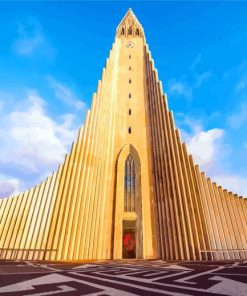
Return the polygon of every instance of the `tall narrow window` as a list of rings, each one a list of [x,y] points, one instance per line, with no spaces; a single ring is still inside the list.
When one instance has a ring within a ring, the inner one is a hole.
[[[125,165],[125,170],[124,189],[124,211],[127,212],[134,212],[136,207],[136,203],[135,199],[136,195],[135,180],[136,175],[135,168],[135,164],[133,156],[130,154],[129,154],[126,160]]]
[[[131,55],[129,55],[129,59],[131,59]]]
[[[130,126],[128,129],[128,133],[131,134],[132,130]]]
[[[128,30],[128,35],[132,35],[132,29],[131,26]]]
[[[132,111],[131,113],[131,109],[129,109],[129,115],[131,115]]]
[[[136,29],[136,35],[139,36],[139,29]]]
[[[122,28],[121,33],[121,35],[124,35],[124,28]]]
[[[132,80],[130,78],[129,80],[129,84],[131,84]]]
[[[131,93],[129,93],[129,98],[131,98]]]
[[[131,65],[129,68],[129,71],[131,71]]]

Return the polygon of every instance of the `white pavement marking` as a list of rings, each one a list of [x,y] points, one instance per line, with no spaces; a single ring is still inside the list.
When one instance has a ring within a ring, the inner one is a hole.
[[[178,265],[169,265],[167,266],[163,266],[163,269],[168,269],[183,270],[191,271],[194,269],[192,269]]]
[[[144,278],[145,279],[139,278],[138,279],[139,282],[150,282],[150,283],[158,280],[167,278],[174,277],[179,275],[186,274],[189,272],[187,271],[178,271],[178,272],[171,274],[159,276],[155,278],[150,279]],[[136,278],[132,278],[127,275],[120,275],[116,277],[124,279],[126,279],[134,281],[137,281],[137,279]]]
[[[215,276],[211,278],[210,279],[210,280],[221,281],[221,282],[208,289],[207,292],[209,292],[227,295],[234,296],[246,296],[247,294],[247,284],[246,284],[229,279],[219,276]]]
[[[69,293],[73,295],[73,291],[78,290],[70,286],[68,282],[76,282],[101,289],[101,292],[91,293],[90,296],[99,296],[107,294],[113,296],[134,296],[135,294],[112,288],[103,285],[91,283],[86,280],[80,280],[72,277],[73,274],[83,277],[91,278],[108,282],[116,283],[120,285],[133,287],[142,290],[150,291],[151,296],[153,291],[162,294],[176,296],[189,295],[182,293],[183,289],[187,289],[193,291],[213,293],[235,296],[247,296],[247,284],[238,281],[225,278],[225,274],[220,272],[221,270],[234,267],[241,270],[246,267],[242,266],[237,262],[222,266],[214,265],[215,269],[199,272],[195,270],[175,264],[159,266],[153,266],[150,264],[137,265],[133,264],[122,264],[122,262],[111,264],[84,264],[72,268],[68,266],[68,269],[64,270],[57,269],[51,265],[28,262],[22,262],[26,264],[20,266],[30,265],[28,266],[46,268],[48,271],[34,271],[22,272],[21,271],[13,273],[10,272],[1,274],[45,274],[34,279],[9,285],[4,287],[0,287],[0,294],[9,295],[6,293],[26,291],[26,295],[39,296],[45,296],[45,295]],[[209,280],[220,281],[207,290],[194,286],[196,283],[190,280],[208,274],[212,276]],[[141,282],[150,282],[160,279],[164,279],[181,275],[187,276],[174,281],[174,284],[161,283],[153,282],[154,287],[143,287]],[[36,285],[56,284],[58,283],[61,285],[56,285],[57,290],[38,293],[32,291]],[[166,291],[166,287],[169,287],[181,289],[181,293]],[[130,278],[133,274],[150,272],[147,274],[143,274],[143,278]],[[133,283],[122,282],[121,279],[127,279],[132,281]],[[68,276],[58,274],[61,272],[66,272]],[[189,275],[191,271],[196,271],[197,274]],[[95,272],[91,275],[85,274],[85,272]],[[114,275],[106,274],[109,272],[114,272]],[[157,276],[158,277],[150,279],[149,276]],[[124,270],[127,274],[121,274]],[[240,263],[247,263],[246,260]],[[164,274],[170,271],[169,275]],[[229,275],[234,275],[234,273],[229,273]],[[108,278],[103,278],[102,274]],[[178,285],[175,284],[178,281]],[[34,294],[29,294],[33,292]]]
[[[148,274],[144,274],[141,276],[146,277],[150,277],[156,275],[167,274],[168,272],[169,271],[164,271],[162,270],[158,271],[150,270],[150,273],[149,270],[144,270],[146,269],[140,270],[133,269],[133,271],[129,270],[127,270],[128,272],[128,274],[118,274],[123,272],[124,271],[118,272],[117,271],[114,275],[116,276],[117,274],[118,277],[127,276],[127,278],[140,274],[149,272]],[[98,274],[100,273],[98,272],[97,272]],[[146,279],[145,280],[146,282]]]
[[[77,266],[71,269],[78,269],[92,267],[97,267],[97,265],[93,264],[82,264],[84,265]]]
[[[59,290],[55,291],[47,292],[40,293],[30,294],[22,295],[25,296],[44,296],[58,294],[65,292],[70,292],[75,291],[77,290],[73,288],[65,285],[58,286]],[[71,295],[73,295],[72,293]]]
[[[180,286],[172,284],[161,283],[157,283],[159,286],[177,288],[182,290],[183,289],[188,289],[192,291],[205,292],[205,289],[193,287],[189,287],[188,284],[193,284],[195,283],[191,282],[184,281],[195,277],[199,275],[205,274],[209,274],[213,271],[218,270],[223,268],[221,267],[222,268],[217,267],[216,269],[205,272],[199,273],[195,275],[184,278],[176,281],[183,282],[188,285],[186,286]],[[225,295],[236,296],[246,296],[247,294],[245,288],[241,287],[240,291],[235,290],[235,293],[227,294]],[[181,271],[183,272],[178,272],[173,274],[153,279],[152,280],[162,279],[172,277],[179,275],[188,273],[188,271]],[[101,280],[109,282],[119,283],[118,281],[103,279],[99,277],[96,277],[82,274],[84,275],[80,275]],[[119,278],[131,280],[136,282],[137,280],[136,279],[132,279],[126,275],[120,275],[115,278]],[[166,295],[173,295],[172,292],[168,292],[164,290],[153,289],[153,291],[165,292],[169,294]],[[142,279],[138,278],[138,282],[149,282],[149,279]],[[127,283],[120,282],[121,284],[123,284],[129,286],[136,286],[131,284]],[[189,294],[182,294],[178,293],[176,294],[174,291],[174,295],[187,295]],[[143,287],[138,285],[139,289],[146,289]],[[239,282],[234,281],[232,282],[235,282],[235,286],[237,286]],[[243,289],[245,294],[242,294],[242,291]],[[212,290],[215,287],[211,287]],[[211,290],[207,290],[208,293]],[[219,294],[223,294],[225,293],[221,293]],[[109,275],[104,275],[107,276]]]
[[[129,283],[120,282],[117,280],[108,279],[96,277],[94,276],[82,274],[80,274],[76,272],[70,272],[68,273],[83,277],[92,278],[98,280],[100,280],[106,282],[114,283],[120,285],[120,284],[124,286],[136,288],[140,290],[142,290],[159,293],[162,294],[174,296],[189,296],[189,294],[181,293],[174,292],[168,291],[152,288],[150,288],[142,286]],[[152,295],[151,292],[150,295]]]
[[[34,290],[33,286],[60,283],[64,284],[58,287],[59,288],[64,290],[60,290],[42,293],[26,294],[32,296],[42,296],[67,292],[73,291],[77,290],[73,288],[66,285],[65,286],[66,282],[71,282],[71,281],[80,283],[89,286],[103,290],[103,291],[96,293],[91,293],[90,296],[97,295],[108,294],[112,296],[136,296],[136,294],[128,293],[118,289],[112,288],[97,284],[88,282],[83,280],[72,278],[74,277],[65,276],[58,274],[52,274],[22,282],[21,282],[3,287],[0,288],[0,294],[4,294],[12,292],[20,292]]]
[[[26,265],[32,266],[36,266],[31,262],[27,261],[23,261]]]
[[[137,295],[129,292],[127,292],[120,290],[113,289],[111,288],[106,288],[105,286],[105,291],[102,292],[89,294],[91,296],[97,296],[106,295],[107,292],[107,295],[114,296],[135,296]]]
[[[67,282],[73,280],[73,278],[55,273],[56,274],[51,274],[32,279],[30,280],[24,281],[10,285],[6,286],[0,288],[0,295],[1,293],[14,292],[31,290],[35,289],[32,287],[35,285],[41,285],[58,283],[62,283]]]
[[[187,284],[196,284],[196,282],[190,281],[188,281],[194,278],[200,277],[201,275],[210,274],[213,272],[218,271],[226,268],[223,266],[219,266],[221,267],[218,267],[214,269],[209,270],[199,273],[197,273],[187,277],[185,277],[181,279],[176,280],[176,282]]]
[[[50,270],[61,272],[62,270],[55,268],[47,266],[49,265],[44,264],[40,264],[39,267],[40,267]]]

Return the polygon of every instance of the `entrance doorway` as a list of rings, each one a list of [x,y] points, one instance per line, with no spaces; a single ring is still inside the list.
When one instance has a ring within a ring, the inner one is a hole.
[[[115,215],[114,234],[113,257],[115,259],[120,259],[124,258],[127,259],[134,258],[139,259],[143,258],[143,238],[142,215],[141,173],[141,165],[139,156],[135,148],[131,145],[126,145],[121,151],[118,157],[117,164],[117,173],[115,210],[114,217]]]
[[[123,223],[123,229],[122,248],[122,258],[125,259],[136,258],[136,225],[135,221],[128,221],[124,220]]]

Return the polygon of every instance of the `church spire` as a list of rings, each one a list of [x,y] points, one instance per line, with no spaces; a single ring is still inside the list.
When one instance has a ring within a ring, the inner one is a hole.
[[[140,23],[134,13],[131,8],[129,8],[122,20],[118,26],[116,31],[116,35],[119,37],[125,37],[129,36],[138,37],[144,37],[144,31],[141,24]]]

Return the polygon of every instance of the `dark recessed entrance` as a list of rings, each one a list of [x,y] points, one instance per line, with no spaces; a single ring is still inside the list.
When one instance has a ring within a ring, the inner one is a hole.
[[[124,220],[123,223],[123,229],[122,248],[123,251],[122,258],[126,259],[135,258],[136,258],[136,221],[128,221]]]

